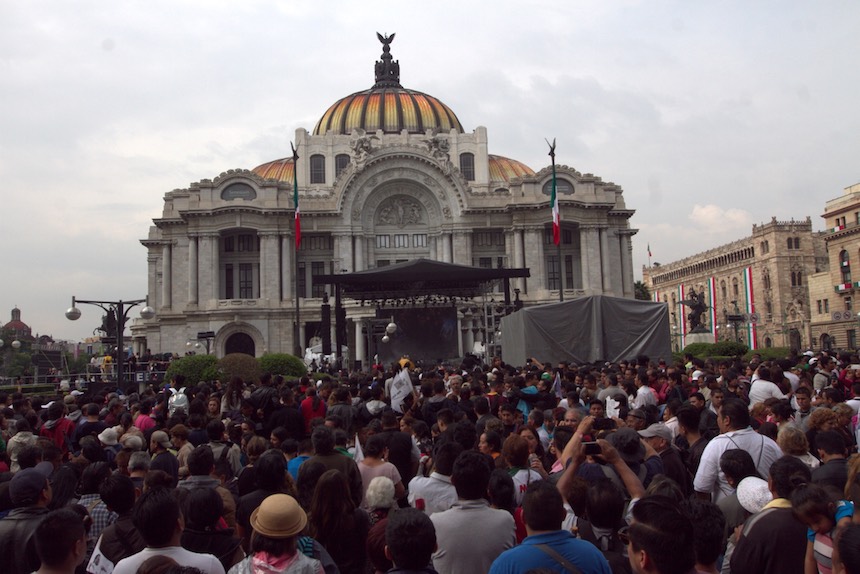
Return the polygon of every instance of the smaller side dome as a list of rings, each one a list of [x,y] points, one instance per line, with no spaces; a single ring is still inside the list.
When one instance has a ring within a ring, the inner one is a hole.
[[[489,180],[495,182],[509,182],[514,178],[535,175],[535,171],[523,163],[516,160],[496,155],[488,155],[489,171]]]
[[[295,170],[294,167],[293,158],[289,157],[267,162],[256,167],[251,171],[262,178],[281,181],[293,184]]]

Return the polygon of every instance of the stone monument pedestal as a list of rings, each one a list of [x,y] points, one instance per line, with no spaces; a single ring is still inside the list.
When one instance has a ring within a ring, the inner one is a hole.
[[[712,344],[716,343],[714,335],[708,331],[704,331],[702,332],[694,332],[688,333],[685,337],[685,346],[693,343],[705,343]]]

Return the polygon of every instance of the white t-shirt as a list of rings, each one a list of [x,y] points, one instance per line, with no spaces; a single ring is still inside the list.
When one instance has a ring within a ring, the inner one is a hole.
[[[785,399],[787,397],[779,388],[776,384],[762,379],[758,379],[752,385],[749,392],[750,406],[750,411],[754,405],[758,403],[762,403],[769,398]]]
[[[633,408],[642,408],[648,405],[656,405],[657,403],[656,397],[650,386],[644,385],[638,388],[633,404]]]
[[[147,548],[138,553],[119,561],[114,568],[113,574],[135,574],[142,563],[154,556],[166,556],[176,561],[178,565],[198,568],[208,574],[226,574],[223,565],[213,554],[194,553],[181,547]]]
[[[515,492],[515,500],[517,506],[521,506],[523,501],[524,495],[530,483],[542,480],[541,475],[536,471],[529,469],[520,469],[516,474],[512,476]]]
[[[750,454],[760,476],[768,476],[771,465],[782,456],[782,452],[777,443],[769,438],[755,432],[750,426],[743,430],[733,431],[719,435],[710,441],[705,448],[693,483],[695,491],[705,493],[713,493],[713,503],[729,495],[735,490],[728,483],[724,474],[720,471],[719,464],[720,457],[725,451],[733,449],[743,449]]]

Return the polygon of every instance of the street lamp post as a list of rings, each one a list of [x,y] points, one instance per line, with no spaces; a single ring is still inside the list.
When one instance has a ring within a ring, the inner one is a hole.
[[[198,332],[195,339],[190,339],[186,342],[186,346],[189,350],[194,349],[202,349],[201,341],[205,346],[207,355],[209,355],[211,342],[216,336],[214,331],[207,331],[205,332]]]
[[[125,327],[128,317],[128,313],[135,305],[146,304],[140,312],[140,317],[145,320],[152,319],[155,315],[155,311],[148,303],[147,299],[141,299],[126,301],[114,301],[80,300],[73,296],[71,307],[65,311],[66,318],[72,321],[78,320],[81,316],[81,311],[76,307],[76,303],[95,305],[103,309],[109,317],[113,316],[116,323],[117,361],[117,387],[124,392],[124,373],[123,342]]]

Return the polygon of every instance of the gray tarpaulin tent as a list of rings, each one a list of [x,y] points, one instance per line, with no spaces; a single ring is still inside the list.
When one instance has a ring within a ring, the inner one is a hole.
[[[503,318],[501,324],[503,359],[510,364],[521,365],[531,356],[541,361],[557,362],[561,361],[592,362],[600,360],[614,362],[644,354],[653,359],[671,359],[668,308],[667,304],[598,295],[578,298],[568,301],[526,308]]]

